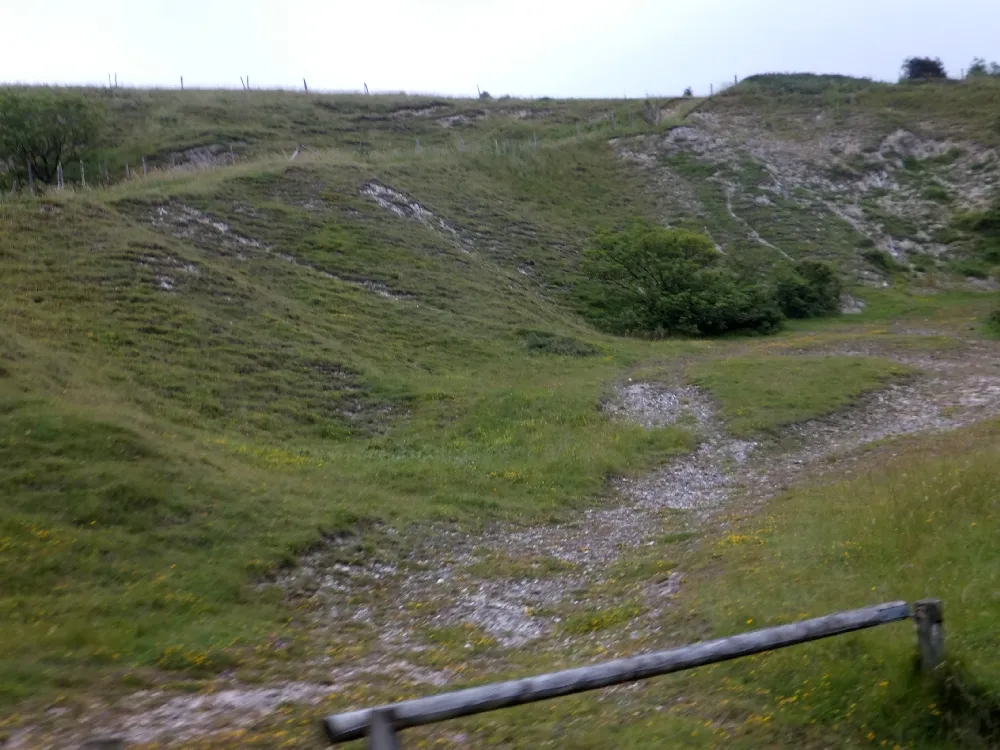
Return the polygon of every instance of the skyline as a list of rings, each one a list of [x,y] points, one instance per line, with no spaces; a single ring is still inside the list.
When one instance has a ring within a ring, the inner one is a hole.
[[[688,85],[699,95],[739,77],[768,72],[834,73],[895,81],[902,61],[911,56],[941,57],[951,76],[958,76],[974,57],[1000,59],[1000,6],[984,8],[977,0],[955,0],[946,11],[925,0],[844,1],[835,7],[807,8],[791,0],[761,0],[752,6],[736,0],[706,0],[697,5],[649,0],[620,0],[612,14],[597,0],[530,2],[526,0],[482,0],[478,2],[385,0],[375,19],[364,4],[346,2],[231,0],[134,3],[123,0],[98,0],[84,8],[68,0],[0,7],[0,28],[46,29],[55,52],[37,55],[37,38],[30,34],[11,34],[0,62],[0,79],[5,83],[107,86],[109,75],[128,87],[178,88],[183,75],[185,88],[241,88],[240,76],[249,76],[252,88],[302,90],[304,77],[312,91],[360,91],[366,83],[372,91],[476,96],[477,87],[494,95],[614,98],[680,94]]]

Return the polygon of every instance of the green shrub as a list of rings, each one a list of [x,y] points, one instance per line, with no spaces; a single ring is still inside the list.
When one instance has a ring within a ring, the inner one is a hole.
[[[45,88],[33,89],[8,89],[0,92],[0,161],[7,161],[13,165],[13,175],[27,179],[29,163],[34,178],[44,183],[51,183],[56,180],[58,165],[78,159],[98,141],[103,124],[104,112],[96,103],[77,94]]]
[[[790,318],[802,318],[817,317],[837,313],[844,286],[831,264],[819,261],[805,260],[778,272],[775,288],[775,296],[778,304],[784,315]]]
[[[888,273],[903,271],[905,268],[894,259],[888,252],[873,247],[862,252],[862,257],[872,265]]]
[[[911,264],[914,269],[921,272],[932,270],[936,267],[936,260],[933,256],[922,253],[914,254],[911,258]]]
[[[533,353],[545,353],[565,356],[584,357],[596,355],[600,350],[593,345],[568,336],[560,336],[549,332],[534,330],[524,330],[518,333],[523,336],[525,349]]]
[[[771,332],[780,326],[782,314],[770,290],[763,284],[739,274],[725,264],[725,256],[718,252],[708,237],[688,230],[669,230],[649,224],[637,224],[627,231],[599,233],[585,254],[582,269],[589,283],[581,284],[580,291],[592,319],[601,327],[619,333],[718,335],[730,332]]]
[[[975,255],[982,263],[994,265],[1000,264],[1000,200],[990,209],[983,212],[967,212],[959,214],[952,221],[953,227],[974,235],[972,250]]]
[[[1000,335],[1000,308],[996,308],[990,313],[987,319],[987,327],[995,334]]]
[[[953,200],[951,194],[942,186],[937,184],[933,184],[924,189],[924,197],[929,200],[941,203],[949,203]]]
[[[902,68],[901,76],[902,80],[918,81],[920,80],[943,79],[947,78],[947,73],[940,58],[920,57],[911,57],[904,61]]]
[[[988,265],[982,261],[977,259],[965,259],[954,262],[951,269],[956,273],[966,277],[973,278],[984,279],[990,276],[990,269]]]

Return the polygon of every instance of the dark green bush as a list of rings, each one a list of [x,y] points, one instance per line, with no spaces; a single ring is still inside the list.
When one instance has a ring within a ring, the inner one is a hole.
[[[936,79],[943,79],[947,78],[947,73],[940,58],[920,57],[912,57],[905,60],[902,67],[901,79],[913,81]]]
[[[993,310],[987,318],[987,325],[993,333],[1000,335],[1000,308]]]
[[[583,357],[596,355],[600,351],[596,346],[569,336],[561,336],[550,332],[534,330],[524,330],[518,333],[523,336],[525,348],[530,352],[537,353],[545,353],[566,356]]]
[[[883,250],[875,248],[871,248],[862,252],[862,257],[872,265],[888,273],[902,271],[906,269],[900,264],[887,252]]]
[[[29,163],[33,178],[44,183],[55,183],[59,164],[77,160],[96,145],[102,129],[105,114],[102,106],[93,100],[75,93],[47,88],[27,89],[0,89],[0,161],[8,161],[15,177],[27,180]]]
[[[936,184],[932,184],[925,188],[924,192],[924,196],[926,199],[941,203],[950,203],[953,199],[947,189],[940,185]]]
[[[579,289],[591,318],[600,326],[613,332],[661,335],[718,335],[730,332],[771,332],[779,327],[783,316],[770,289],[758,281],[742,276],[726,265],[725,258],[705,235],[681,229],[671,230],[648,224],[637,224],[627,231],[599,233],[585,254],[582,269],[588,280]]]
[[[843,285],[831,264],[820,261],[805,260],[778,271],[775,286],[775,298],[784,315],[790,318],[801,318],[818,317],[838,312]]]
[[[983,279],[990,277],[990,269],[988,265],[982,261],[977,259],[966,259],[957,261],[952,265],[952,270],[956,273],[965,277]]]
[[[972,251],[978,259],[985,263],[993,265],[1000,264],[1000,200],[990,209],[983,212],[968,212],[957,215],[953,220],[953,227],[973,235]]]

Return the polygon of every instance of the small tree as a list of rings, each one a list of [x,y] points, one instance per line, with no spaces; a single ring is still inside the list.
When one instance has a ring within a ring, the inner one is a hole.
[[[683,95],[685,97],[693,97],[693,91],[691,87],[688,87],[684,90]]]
[[[706,235],[684,230],[669,230],[649,224],[638,224],[626,232],[600,232],[585,254],[582,269],[591,282],[582,285],[581,292],[595,321],[604,328],[621,333],[643,332],[656,334],[717,335],[732,331],[771,331],[780,325],[782,315],[769,291],[762,285],[739,275],[723,262],[724,258]]]
[[[912,57],[905,60],[902,67],[902,77],[906,80],[917,80],[940,79],[947,78],[947,74],[943,64],[940,58],[918,57]]]
[[[1000,77],[1000,64],[993,62],[987,63],[985,59],[977,57],[971,62],[967,73],[967,77],[980,77],[993,76]]]
[[[80,95],[48,89],[33,89],[23,90],[9,89],[0,93],[0,159],[8,161],[16,174],[26,174],[30,163],[34,177],[45,183],[54,182],[59,162],[75,160],[96,143],[103,123],[104,112],[98,105]]]
[[[781,269],[776,273],[775,293],[776,299],[784,315],[790,318],[809,318],[833,314],[838,311],[843,290],[842,282],[831,265],[822,261],[804,260]]]

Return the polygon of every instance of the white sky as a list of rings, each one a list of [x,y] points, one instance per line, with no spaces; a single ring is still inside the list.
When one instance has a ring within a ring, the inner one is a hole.
[[[689,85],[702,94],[711,84],[760,72],[832,72],[894,80],[905,56],[940,56],[955,77],[975,55],[1000,60],[1000,3],[995,0],[844,0],[822,3],[799,0],[326,0],[0,0],[0,82],[106,84],[109,72],[129,86],[178,86],[182,74],[188,87],[240,87],[240,75],[249,75],[252,87],[298,88],[304,76],[313,90],[356,90],[366,81],[372,90],[475,95],[477,85],[495,95],[637,97],[649,94],[676,95]]]

